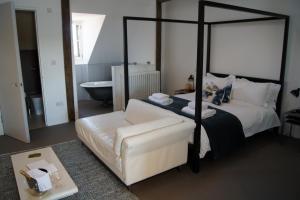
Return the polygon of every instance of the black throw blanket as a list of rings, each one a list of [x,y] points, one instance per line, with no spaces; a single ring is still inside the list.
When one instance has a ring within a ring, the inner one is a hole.
[[[213,157],[216,159],[220,158],[232,152],[240,147],[244,142],[245,138],[243,130],[242,125],[238,118],[230,113],[216,108],[208,107],[216,110],[216,114],[213,116],[206,119],[202,119],[202,125],[206,131],[209,139]],[[157,106],[174,112],[177,114],[185,116],[194,119],[194,116],[188,114],[181,111],[183,107],[187,106],[190,101],[181,98],[175,97],[170,97],[173,99],[173,103],[166,106],[158,104],[149,100],[143,100],[146,102]]]

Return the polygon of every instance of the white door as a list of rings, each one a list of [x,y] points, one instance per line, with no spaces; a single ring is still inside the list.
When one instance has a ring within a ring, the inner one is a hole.
[[[15,11],[14,4],[10,2],[6,3],[0,4],[0,108],[2,113],[2,117],[4,130],[5,135],[7,135],[28,143],[30,142],[30,138],[27,117],[25,99],[25,94],[23,88],[21,67],[17,34]]]

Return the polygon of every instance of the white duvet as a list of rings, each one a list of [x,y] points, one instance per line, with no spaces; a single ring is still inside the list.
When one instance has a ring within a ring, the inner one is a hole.
[[[209,103],[210,106],[223,110],[232,114],[236,116],[240,121],[243,127],[245,137],[250,137],[257,133],[276,127],[280,126],[280,121],[276,113],[272,108],[268,108],[257,106],[247,103],[240,101],[235,100],[231,100],[229,104],[223,104],[219,106]],[[203,158],[207,152],[211,150],[207,134],[204,128],[201,126],[201,142],[200,157]],[[176,95],[176,97],[192,101],[195,101],[195,93]]]

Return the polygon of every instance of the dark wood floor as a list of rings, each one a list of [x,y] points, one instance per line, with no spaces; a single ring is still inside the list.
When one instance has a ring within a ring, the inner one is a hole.
[[[68,141],[72,140],[77,138],[75,128],[73,123],[66,124],[54,126],[41,128],[30,130],[31,143],[27,144],[14,139],[7,136],[0,136],[0,154],[22,151],[41,147]],[[85,101],[80,101],[78,107],[79,105],[79,112],[80,118],[111,112],[113,111],[113,105],[103,105],[101,102],[92,100],[87,100]]]
[[[284,143],[280,145],[278,136],[270,135],[259,135],[250,139],[242,149],[236,153],[222,160],[214,161],[208,159],[202,161],[201,173],[197,174],[193,174],[186,165],[179,171],[175,169],[169,171],[135,184],[130,188],[132,192],[136,194],[142,200],[155,199],[194,200],[214,200],[218,199],[227,200],[239,200],[243,199],[248,200],[278,200],[289,200],[300,200],[300,141],[295,139],[284,138]],[[32,144],[25,144],[5,136],[0,136],[0,154],[25,150],[36,148],[67,141],[75,139],[76,135],[73,123],[35,130],[31,134]]]
[[[98,101],[92,100],[82,100],[78,102],[79,118],[89,117],[90,116],[102,114],[108,113],[113,111],[113,105],[103,105],[103,103]]]
[[[136,184],[132,186],[132,191],[139,197],[144,200],[157,199],[164,199],[181,200],[185,199],[198,200],[266,200],[300,200],[300,140],[284,138],[284,144],[280,144],[277,136],[265,135],[260,135],[247,142],[245,147],[235,154],[218,161],[208,160],[202,161],[201,173],[195,174],[186,166],[179,172],[175,169]]]
[[[38,148],[55,144],[77,139],[74,123],[68,123],[66,124],[48,127],[32,130],[30,131],[31,143],[27,144],[19,141],[7,136],[0,136],[0,154],[2,154],[22,151],[32,149]]]

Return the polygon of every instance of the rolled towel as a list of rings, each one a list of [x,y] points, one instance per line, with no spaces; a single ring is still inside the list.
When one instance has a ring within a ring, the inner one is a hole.
[[[166,99],[169,98],[169,95],[161,93],[153,93],[152,96],[153,97],[160,100],[162,99]]]
[[[192,101],[188,103],[188,107],[195,110],[195,101]],[[206,102],[202,102],[202,110],[204,110],[208,109],[208,105],[210,105]]]
[[[204,119],[214,116],[216,114],[216,110],[214,109],[205,109],[207,110],[203,110],[202,113],[202,119]]]
[[[165,105],[169,105],[173,103],[173,99],[169,98],[161,99],[161,100],[154,98],[156,97],[150,96],[148,98],[149,100],[158,104]]]
[[[214,109],[205,109],[207,110],[203,110],[202,113],[202,119],[204,119],[214,116],[216,114],[216,110]],[[183,108],[182,109],[181,111],[190,115],[195,116],[195,110],[190,108],[187,106]]]

